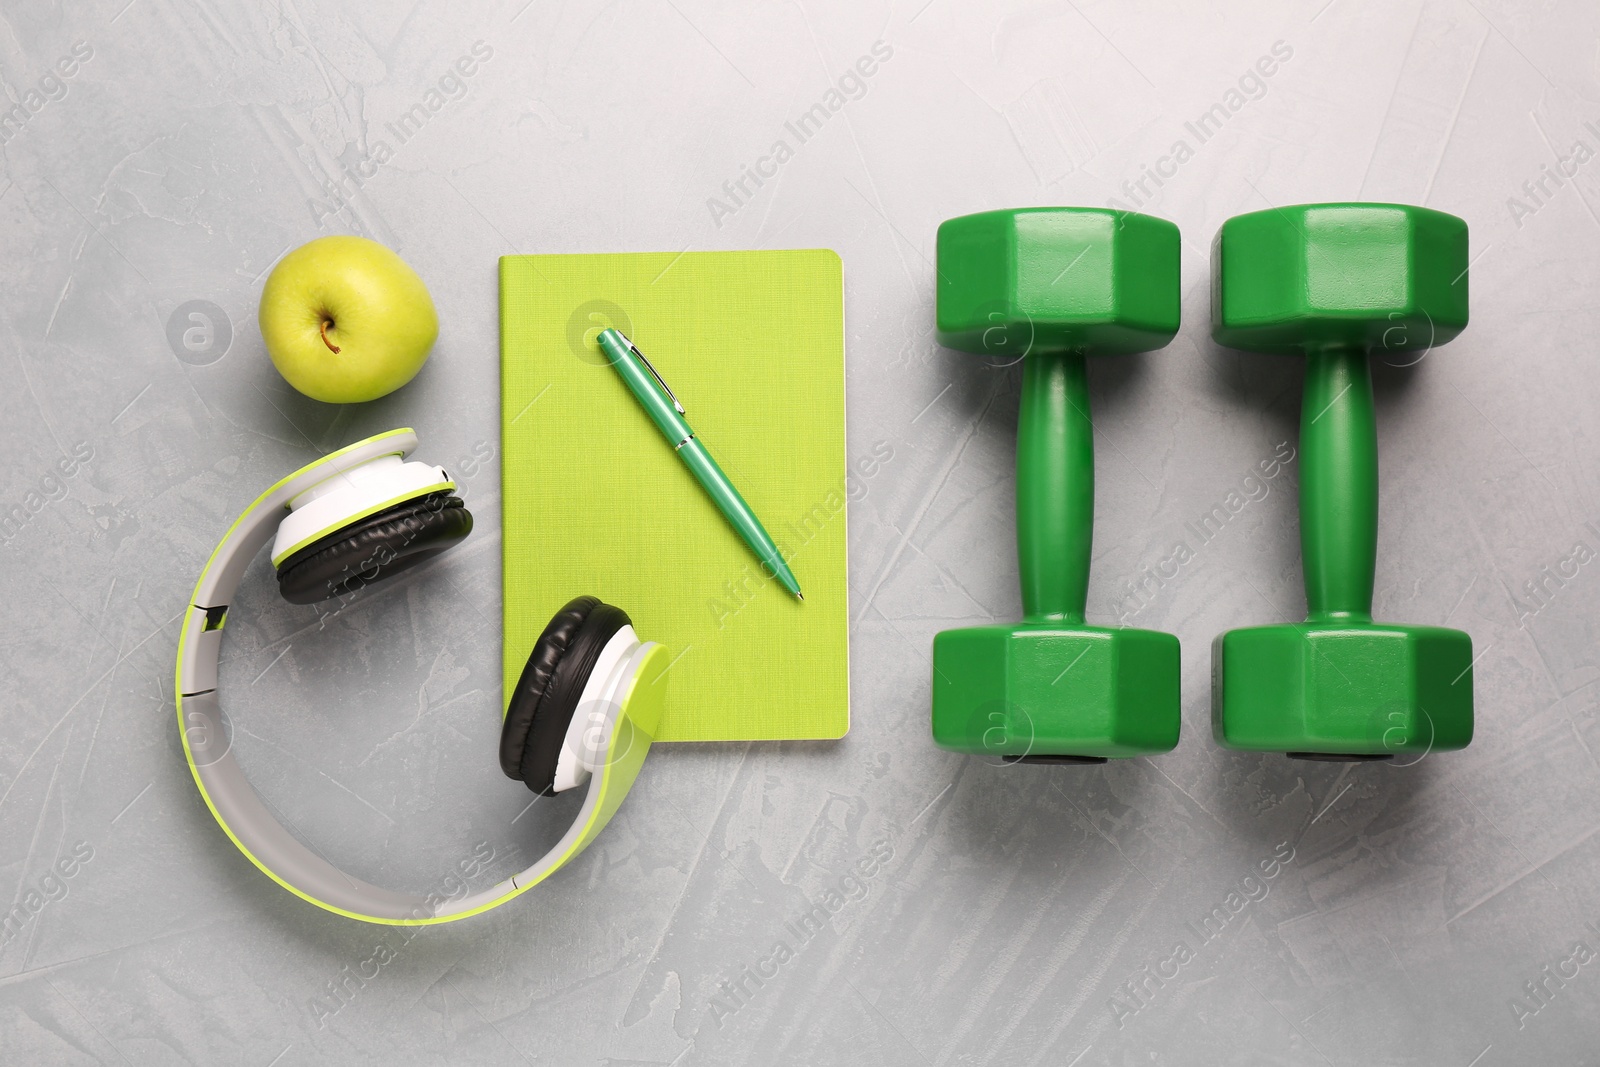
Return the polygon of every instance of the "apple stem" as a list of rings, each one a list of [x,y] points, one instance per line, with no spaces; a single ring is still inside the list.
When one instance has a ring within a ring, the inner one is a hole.
[[[341,349],[329,340],[327,333],[329,327],[334,325],[333,321],[325,318],[322,322],[321,327],[321,335],[325,345],[329,348],[332,353],[336,354],[340,353]]]

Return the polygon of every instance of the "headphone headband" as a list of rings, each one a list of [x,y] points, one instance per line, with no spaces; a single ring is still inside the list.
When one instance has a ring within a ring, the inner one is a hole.
[[[660,644],[636,641],[626,655],[626,669],[585,689],[580,707],[590,708],[591,728],[602,727],[607,744],[593,769],[585,798],[574,822],[553,849],[522,872],[482,891],[454,901],[391,891],[367,883],[340,870],[295,838],[267,809],[235,760],[217,690],[218,662],[227,609],[248,566],[275,532],[291,500],[317,483],[379,457],[410,454],[418,442],[413,430],[401,429],[370,438],[329,455],[279,481],[252,502],[224,536],[197,581],[180,637],[176,669],[176,705],[186,758],[208,808],[240,851],[275,882],[311,903],[347,917],[394,925],[425,925],[469,917],[504,903],[551,875],[585,848],[608,822],[631,787],[653,739],[665,694],[666,651]]]

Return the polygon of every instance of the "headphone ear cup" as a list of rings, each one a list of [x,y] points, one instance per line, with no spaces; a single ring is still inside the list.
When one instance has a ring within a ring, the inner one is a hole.
[[[583,691],[605,645],[631,621],[624,611],[591,597],[578,597],[563,607],[553,618],[534,647],[511,698],[501,735],[500,762],[506,776],[523,781],[532,792],[554,796],[553,786],[563,744]]]
[[[280,593],[290,603],[310,604],[350,593],[419,564],[460,542],[471,532],[474,520],[461,499],[450,492],[440,492],[405,502],[350,523],[289,556],[276,569]]]

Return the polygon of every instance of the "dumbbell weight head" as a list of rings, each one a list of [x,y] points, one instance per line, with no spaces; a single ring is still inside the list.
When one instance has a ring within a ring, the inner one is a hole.
[[[1170,634],[1133,628],[1103,628],[1081,623],[1026,623],[945,630],[934,640],[933,737],[945,749],[1008,759],[1046,760],[1069,756],[1085,763],[1171,751],[1178,742],[1180,718],[1180,660],[1178,640]]]
[[[1464,748],[1472,739],[1471,639],[1465,632],[1441,627],[1340,620],[1240,628],[1217,636],[1213,649],[1213,731],[1217,742],[1229,748],[1310,756],[1357,758],[1418,757],[1428,752]]]
[[[1213,338],[1227,347],[1307,356],[1306,392],[1302,416],[1301,524],[1309,616],[1307,622],[1240,629],[1221,634],[1213,644],[1213,730],[1218,743],[1237,749],[1285,752],[1309,758],[1381,758],[1465,747],[1473,732],[1471,639],[1458,629],[1374,623],[1370,617],[1377,531],[1377,463],[1368,353],[1423,353],[1454,338],[1467,325],[1468,232],[1464,220],[1424,208],[1383,204],[1323,204],[1270,209],[1229,219],[1213,245]]]
[[[1352,346],[1375,352],[1412,352],[1442,345],[1460,334],[1468,323],[1468,228],[1464,220],[1443,212],[1406,205],[1336,203],[1275,208],[1229,218],[1219,232],[1212,247],[1212,334],[1220,345],[1244,350],[1294,355],[1320,345]]]
[[[1177,227],[1166,220],[1136,213],[1096,209],[1043,207],[982,212],[945,221],[937,233],[937,335],[940,345],[970,353],[993,356],[1022,356],[1034,352],[1080,351],[1101,355],[1129,354],[1161,348],[1173,338],[1179,321],[1178,271],[1180,242]]]
[[[1168,751],[1177,743],[1180,717],[1178,641],[1172,635],[1145,630],[1088,626],[1083,619],[1092,524],[1093,455],[1084,355],[1125,354],[1158,348],[1170,341],[1179,324],[1179,235],[1172,223],[1139,214],[1080,208],[1035,208],[968,215],[942,223],[937,236],[937,333],[941,345],[997,359],[1025,358],[1018,446],[1018,533],[1025,617],[1021,623],[944,630],[934,638],[933,737],[944,748],[1016,761],[1089,762]]]

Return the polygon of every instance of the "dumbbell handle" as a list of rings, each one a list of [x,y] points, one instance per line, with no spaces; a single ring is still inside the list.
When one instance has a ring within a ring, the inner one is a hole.
[[[1364,348],[1332,347],[1308,351],[1302,411],[1300,513],[1304,581],[1310,621],[1340,620],[1370,621],[1376,558],[1378,491],[1377,438],[1368,356]]]
[[[1093,517],[1093,440],[1085,357],[1082,353],[1032,353],[1025,357],[1017,443],[1017,533],[1024,621],[1083,624],[1091,557]]]

